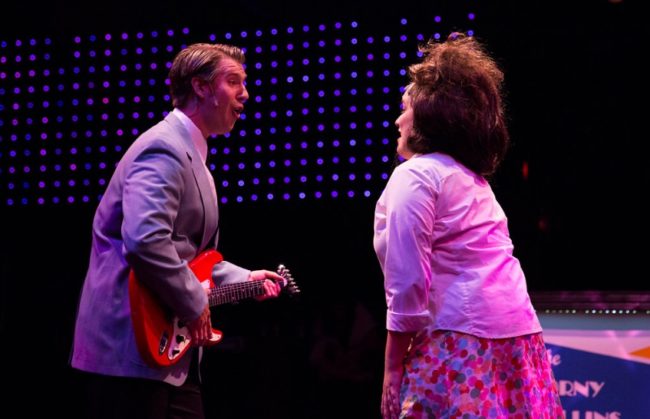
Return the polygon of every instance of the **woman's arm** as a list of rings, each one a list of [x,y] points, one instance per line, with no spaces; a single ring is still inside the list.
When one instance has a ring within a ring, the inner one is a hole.
[[[407,353],[415,332],[404,332],[388,331],[386,344],[384,374],[381,407],[381,412],[384,419],[398,419],[401,408],[399,398],[399,394],[403,373],[403,360]]]

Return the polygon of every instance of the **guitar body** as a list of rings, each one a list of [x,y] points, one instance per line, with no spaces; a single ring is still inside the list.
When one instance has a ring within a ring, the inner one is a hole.
[[[129,276],[129,293],[131,314],[138,350],[147,364],[153,367],[163,367],[170,366],[178,362],[191,346],[191,337],[187,328],[179,319],[170,312],[149,289],[136,278],[132,270]],[[215,264],[223,261],[222,255],[215,250],[206,250],[189,263],[189,267],[207,291],[209,306],[232,303],[240,300],[264,295],[264,281],[248,281],[216,287],[212,279],[212,271]],[[279,265],[277,271],[282,280],[276,282],[282,290],[294,295],[300,292],[289,271],[284,265]],[[214,345],[222,339],[222,332],[212,328],[212,336],[206,346]]]
[[[165,367],[175,364],[187,351],[191,345],[191,341],[188,329],[170,311],[165,309],[157,297],[153,295],[147,287],[139,281],[131,270],[129,277],[129,295],[132,320],[139,352],[147,364],[153,367]],[[205,288],[214,288],[214,283],[211,276],[213,266],[223,260],[222,255],[215,250],[208,250],[203,252],[188,265],[192,271]],[[217,343],[222,339],[222,333],[214,328],[208,347]]]

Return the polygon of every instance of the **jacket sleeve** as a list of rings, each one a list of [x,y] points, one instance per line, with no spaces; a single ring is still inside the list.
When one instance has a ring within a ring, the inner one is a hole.
[[[212,272],[212,278],[217,286],[247,281],[251,272],[250,270],[238,266],[232,263],[226,261],[222,261],[214,266]]]
[[[126,174],[124,186],[122,235],[124,242],[125,257],[139,280],[146,284],[182,321],[191,321],[198,317],[207,304],[207,295],[199,282],[189,268],[187,262],[180,257],[172,240],[173,227],[181,207],[181,199],[186,182],[184,178],[188,173],[192,173],[184,154],[179,153],[164,141],[160,140],[153,143],[141,152],[133,161]]]

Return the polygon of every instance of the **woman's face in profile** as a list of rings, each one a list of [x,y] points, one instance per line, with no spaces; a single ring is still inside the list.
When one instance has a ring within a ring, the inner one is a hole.
[[[403,158],[407,160],[412,157],[414,153],[408,149],[407,141],[411,133],[413,125],[413,110],[411,104],[410,89],[412,85],[406,86],[406,88],[402,97],[402,102],[401,104],[402,112],[395,122],[400,135],[397,141],[397,153]]]

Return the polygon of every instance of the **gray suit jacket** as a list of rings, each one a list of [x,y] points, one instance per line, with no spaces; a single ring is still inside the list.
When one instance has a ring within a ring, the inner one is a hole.
[[[181,121],[171,112],[165,119],[141,135],[126,152],[116,169],[95,213],[90,261],[79,304],[71,363],[73,367],[86,371],[108,375],[136,377],[162,380],[174,385],[181,385],[186,380],[191,354],[187,353],[174,366],[156,369],[148,367],[139,354],[131,321],[128,291],[128,278],[130,269],[182,320],[188,321],[197,318],[207,303],[206,293],[187,265],[205,247],[215,246],[218,227],[218,208],[205,165]],[[221,283],[246,281],[250,271],[224,261],[218,268]]]

